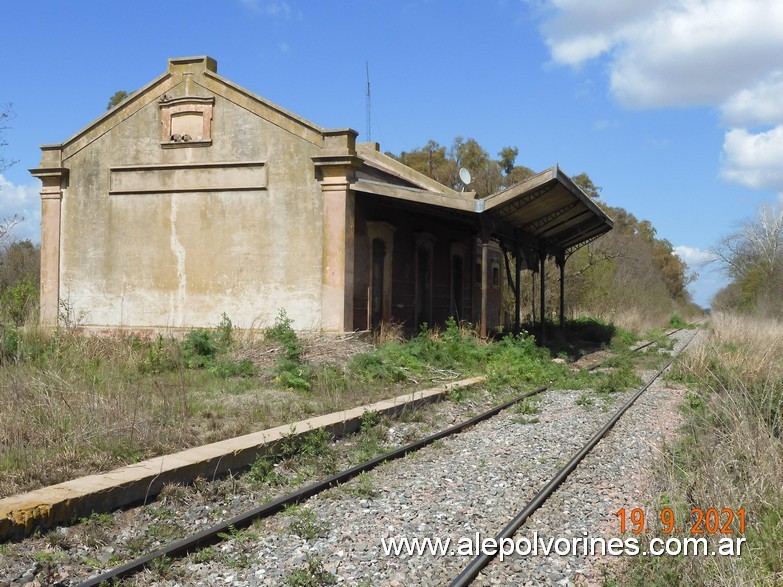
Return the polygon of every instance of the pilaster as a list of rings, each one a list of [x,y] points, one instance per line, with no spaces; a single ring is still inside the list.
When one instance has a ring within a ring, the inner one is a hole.
[[[324,132],[324,150],[322,155],[313,158],[323,195],[323,255],[321,323],[323,330],[330,332],[348,332],[353,330],[353,310],[355,227],[355,195],[350,186],[355,179],[355,171],[361,164],[361,159],[356,155],[355,140],[358,134],[350,128]]]
[[[42,167],[30,170],[31,174],[41,180],[41,244],[40,287],[40,306],[39,323],[43,326],[57,326],[60,292],[61,211],[63,194],[68,181],[68,169],[59,166],[44,166],[50,164],[59,164],[59,148],[43,147]]]

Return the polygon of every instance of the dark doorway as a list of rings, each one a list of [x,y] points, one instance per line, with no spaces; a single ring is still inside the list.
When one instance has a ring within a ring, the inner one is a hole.
[[[386,253],[386,247],[384,242],[380,239],[375,238],[372,242],[371,281],[371,325],[372,329],[379,328],[383,320],[384,292],[384,265]]]
[[[458,322],[462,319],[463,307],[463,257],[459,255],[453,255],[451,266],[451,316]]]
[[[431,309],[432,305],[431,286],[431,278],[432,262],[431,251],[426,246],[421,246],[417,249],[416,256],[416,285],[415,322],[417,327],[425,322],[432,327]]]

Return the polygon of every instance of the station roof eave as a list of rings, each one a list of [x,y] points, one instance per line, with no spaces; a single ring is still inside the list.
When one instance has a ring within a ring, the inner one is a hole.
[[[383,173],[375,176],[365,171],[351,183],[351,188],[359,192],[396,200],[404,205],[426,210],[435,215],[454,220],[468,221],[476,227],[477,235],[484,239],[497,239],[504,245],[521,246],[543,252],[554,257],[563,257],[613,228],[613,220],[584,193],[568,176],[555,166],[512,186],[484,198],[476,199],[474,192],[459,192],[438,183],[378,153],[362,150],[360,154],[364,161],[363,171],[371,167]]]
[[[613,228],[613,220],[597,205],[558,167],[554,166],[523,181],[480,200],[482,223],[491,237],[507,242],[516,242],[556,257],[565,256]]]

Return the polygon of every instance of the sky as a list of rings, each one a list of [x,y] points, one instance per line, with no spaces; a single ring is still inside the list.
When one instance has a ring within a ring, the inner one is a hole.
[[[696,302],[705,307],[726,280],[712,267],[703,265],[708,249],[756,213],[761,203],[783,203],[783,1],[771,0],[409,0],[386,1],[182,0],[119,2],[31,0],[6,4],[0,29],[0,50],[5,68],[0,83],[0,106],[13,105],[2,156],[18,162],[0,175],[0,219],[17,214],[25,218],[13,235],[40,241],[40,184],[26,171],[40,164],[39,145],[63,142],[105,112],[109,98],[118,90],[134,91],[166,71],[168,58],[207,54],[218,61],[218,74],[324,128],[351,127],[392,153],[418,148],[430,140],[449,146],[457,135],[475,139],[494,157],[505,145],[519,148],[517,163],[540,171],[557,164],[568,174],[588,173],[606,202],[650,221],[699,277],[689,288]],[[366,125],[368,70],[370,86],[370,126]]]

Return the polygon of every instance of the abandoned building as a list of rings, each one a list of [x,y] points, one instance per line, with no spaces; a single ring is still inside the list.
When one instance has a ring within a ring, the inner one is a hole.
[[[511,282],[519,300],[519,276],[522,269],[540,270],[547,255],[556,259],[561,272],[569,253],[612,228],[612,222],[557,166],[487,198],[451,189],[381,153],[376,143],[356,143],[357,133],[350,129],[322,129],[219,76],[213,58],[170,59],[166,72],[61,144],[42,146],[42,164],[30,172],[42,181],[41,323],[51,325],[62,319],[77,319],[83,328],[104,331],[157,331],[216,325],[224,313],[238,326],[259,328],[271,324],[283,309],[296,328],[340,332],[371,329],[392,320],[414,332],[421,323],[443,323],[449,316],[479,324],[484,333],[501,324],[501,290]]]

